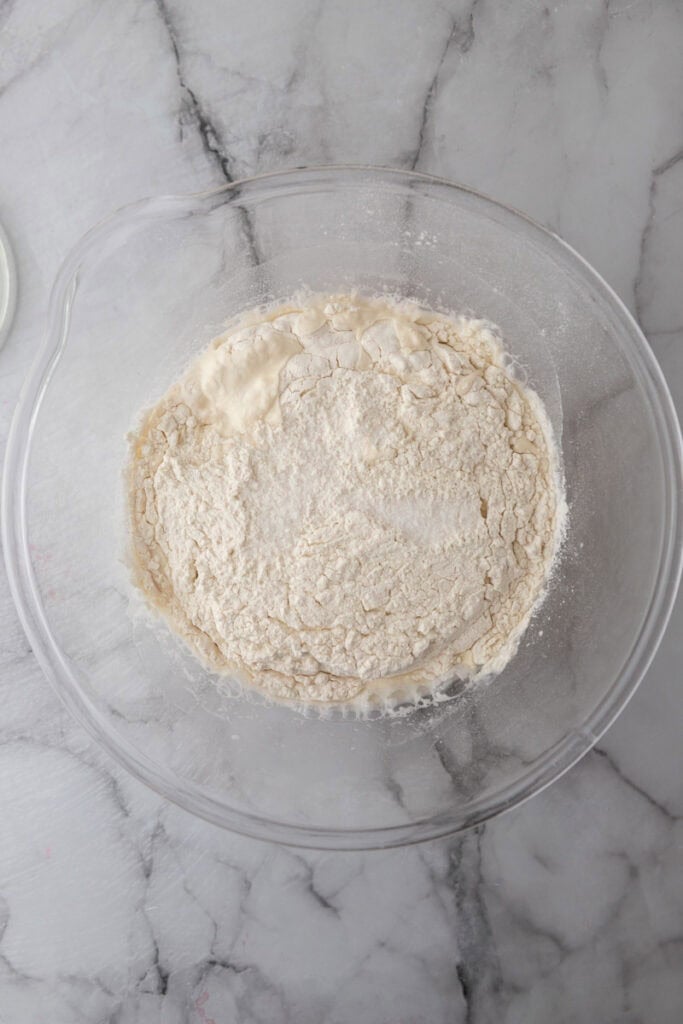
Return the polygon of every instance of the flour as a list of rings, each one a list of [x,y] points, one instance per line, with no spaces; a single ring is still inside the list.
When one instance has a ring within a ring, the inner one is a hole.
[[[450,319],[411,304],[339,295],[251,314],[218,338],[147,416],[132,441],[130,500],[135,582],[210,669],[236,675],[276,697],[307,701],[349,701],[361,695],[422,692],[453,676],[467,677],[500,670],[510,659],[542,593],[562,535],[564,508],[555,449],[540,401],[509,375],[500,343],[488,323],[461,317]]]

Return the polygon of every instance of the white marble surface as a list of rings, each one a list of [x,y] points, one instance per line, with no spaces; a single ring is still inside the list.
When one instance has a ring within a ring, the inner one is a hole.
[[[164,803],[113,765],[69,718],[41,675],[16,618],[3,577],[0,587],[0,1021],[10,1024],[233,1024],[489,1024],[679,1024],[683,1017],[683,704],[680,608],[643,686],[595,752],[549,790],[520,809],[465,837],[398,851],[344,855],[294,852],[232,837]],[[375,162],[432,171],[480,188],[523,209],[565,236],[598,268],[640,318],[679,402],[683,400],[683,8],[677,0],[586,0],[580,3],[407,0],[194,0],[0,0],[0,215],[15,243],[21,287],[15,330],[0,357],[0,428],[4,437],[21,380],[41,338],[49,286],[63,255],[90,224],[121,203],[160,191],[193,190],[257,171],[312,162]]]

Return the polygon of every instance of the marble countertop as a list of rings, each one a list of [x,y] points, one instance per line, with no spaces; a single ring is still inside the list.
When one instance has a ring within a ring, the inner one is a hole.
[[[234,837],[169,806],[116,767],[71,720],[44,679],[23,635],[2,575],[0,586],[0,1019],[8,1024],[281,1024],[541,1024],[679,1024],[683,1018],[683,617],[680,604],[656,660],[631,704],[592,753],[549,790],[490,825],[456,838],[392,852],[339,854],[294,851]],[[4,439],[21,381],[42,337],[49,287],[61,260],[85,229],[113,208],[151,193],[195,190],[259,171],[312,162],[369,162],[430,171],[472,185],[522,209],[563,235],[600,271],[636,314],[654,347],[680,408],[683,396],[683,7],[675,0],[598,0],[496,4],[489,0],[303,0],[235,2],[174,0],[0,0],[0,216],[13,240],[21,281],[15,328],[0,358],[0,432]]]

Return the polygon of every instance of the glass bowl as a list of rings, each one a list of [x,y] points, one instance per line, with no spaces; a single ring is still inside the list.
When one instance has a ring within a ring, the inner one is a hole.
[[[147,199],[118,212],[84,236],[61,268],[52,293],[47,337],[19,401],[7,452],[3,496],[4,543],[12,590],[30,642],[49,679],[76,717],[115,758],[158,792],[204,818],[241,833],[291,844],[340,849],[396,846],[462,830],[514,806],[554,780],[591,747],[629,699],[654,654],[671,608],[681,564],[681,439],[670,397],[647,342],[624,306],[593,270],[563,242],[525,217],[475,192],[425,175],[373,168],[332,167],[295,170],[239,182],[208,193]],[[163,625],[141,611],[126,572],[123,468],[128,456],[126,433],[231,316],[244,309],[286,298],[304,285],[318,292],[347,289],[397,293],[436,308],[477,314],[497,323],[519,370],[544,400],[562,453],[570,513],[567,541],[549,593],[510,665],[489,683],[464,685],[453,699],[390,718],[308,714],[218,685]]]

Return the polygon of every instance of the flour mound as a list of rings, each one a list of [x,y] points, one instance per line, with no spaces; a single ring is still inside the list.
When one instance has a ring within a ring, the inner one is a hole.
[[[131,445],[130,508],[135,582],[210,669],[236,675],[275,697],[318,702],[349,701],[363,694],[428,689],[445,680],[501,670],[511,657],[544,589],[562,534],[564,508],[555,449],[540,401],[510,376],[498,337],[484,321],[445,317],[410,304],[336,296],[249,315],[217,339],[146,416]]]

